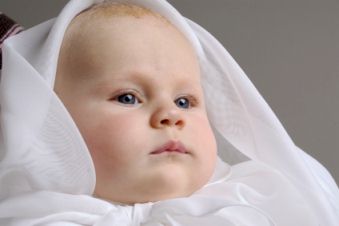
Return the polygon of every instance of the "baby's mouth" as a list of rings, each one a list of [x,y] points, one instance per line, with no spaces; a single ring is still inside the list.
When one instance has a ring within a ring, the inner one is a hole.
[[[171,140],[169,141],[163,145],[151,152],[150,154],[154,154],[171,153],[185,154],[189,154],[189,153],[186,148],[180,141],[175,141]]]

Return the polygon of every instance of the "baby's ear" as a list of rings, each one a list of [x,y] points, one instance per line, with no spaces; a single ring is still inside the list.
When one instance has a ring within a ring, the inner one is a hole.
[[[1,48],[4,41],[6,39],[9,37],[14,35],[22,31],[23,29],[22,27],[13,20],[4,14],[0,12],[0,71],[2,67],[2,53]]]

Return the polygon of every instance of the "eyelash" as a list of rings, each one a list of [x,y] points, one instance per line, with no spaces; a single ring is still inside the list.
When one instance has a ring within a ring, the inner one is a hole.
[[[175,102],[180,99],[183,98],[188,100],[189,101],[189,105],[187,109],[189,109],[197,106],[198,105],[198,101],[197,100],[194,96],[190,95],[183,95],[178,97],[173,101]],[[187,108],[182,108],[185,109]]]
[[[136,92],[132,91],[125,91],[123,92],[119,92],[118,94],[114,95],[114,96],[111,100],[119,102],[120,104],[127,105],[135,105],[135,103],[129,104],[120,102],[120,100],[118,100],[124,96],[130,95],[134,97],[137,102],[137,104],[143,103],[142,102],[141,98],[140,100],[138,93],[137,95]]]
[[[112,98],[110,99],[116,101],[123,105],[134,105],[138,104],[143,103],[143,102],[137,93],[133,91],[127,91],[119,93]],[[181,108],[182,109],[189,109],[195,107],[199,104],[198,100],[192,95],[182,95],[174,99],[174,103],[180,108],[180,107],[176,102],[181,99],[187,99],[188,103],[189,106],[186,108]],[[128,96],[126,95],[130,95],[134,97],[137,103],[132,103],[130,104],[126,103],[122,103],[120,98],[124,97],[122,96]]]

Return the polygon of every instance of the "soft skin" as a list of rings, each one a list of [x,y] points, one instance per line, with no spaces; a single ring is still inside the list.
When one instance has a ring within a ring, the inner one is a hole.
[[[109,17],[104,19],[96,18],[89,25],[85,23],[72,23],[66,33],[62,46],[58,64],[55,90],[75,121],[90,151],[96,169],[96,179],[95,196],[115,202],[130,204],[157,201],[171,198],[189,196],[206,184],[214,171],[216,158],[216,142],[207,117],[200,79],[199,63],[190,43],[177,29],[167,22],[150,15],[146,15],[139,18],[128,16]],[[187,153],[171,152],[152,154],[152,152],[168,142],[180,142],[185,146]]]

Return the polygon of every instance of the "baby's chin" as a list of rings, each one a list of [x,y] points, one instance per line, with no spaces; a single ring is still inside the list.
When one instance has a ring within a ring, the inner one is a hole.
[[[209,181],[210,177],[208,177],[204,180],[196,181],[194,182],[190,181],[187,184],[186,181],[174,180],[169,181],[164,179],[152,182],[152,184],[145,185],[146,183],[137,187],[133,188],[127,188],[121,191],[116,191],[104,189],[96,188],[94,195],[96,197],[110,202],[115,204],[132,205],[139,203],[145,203],[162,201],[170,199],[189,197],[194,193],[203,187]]]
[[[199,190],[210,181],[215,169],[215,162],[211,160],[211,164],[204,164],[192,160],[191,157],[166,160],[161,159],[155,162],[152,161],[149,167],[141,167],[140,170],[134,170],[130,174],[127,170],[124,174],[120,173],[117,175],[124,175],[120,177],[112,175],[105,177],[100,177],[101,174],[97,171],[97,183],[95,189],[95,196],[102,199],[115,203],[126,204],[131,205],[137,203],[141,203],[156,202],[170,199],[188,197]]]

